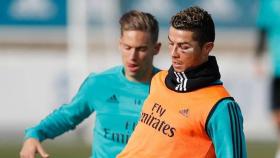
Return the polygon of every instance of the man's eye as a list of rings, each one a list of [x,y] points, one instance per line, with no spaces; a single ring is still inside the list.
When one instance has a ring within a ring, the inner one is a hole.
[[[181,46],[179,47],[183,50],[186,50],[190,48],[189,46]]]
[[[143,48],[139,48],[139,51],[146,51],[148,49],[145,47],[141,47]]]
[[[132,47],[124,46],[125,51],[126,50],[130,50],[131,48]]]
[[[195,50],[191,47],[188,47],[184,49],[182,49],[180,50],[184,53],[193,53],[194,51]]]

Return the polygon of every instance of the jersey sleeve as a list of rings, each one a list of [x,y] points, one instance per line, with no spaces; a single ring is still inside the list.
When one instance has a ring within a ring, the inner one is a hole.
[[[217,104],[216,108],[210,117],[209,121],[206,128],[208,134],[212,140],[217,158],[247,158],[246,144],[245,140],[245,136],[243,130],[243,118],[238,104],[234,101],[229,99],[226,99]]]
[[[39,124],[34,127],[30,128],[25,131],[25,139],[30,138],[35,138],[39,140],[40,141],[42,141],[46,139],[52,139],[62,134],[67,131],[75,129],[76,126],[91,114],[94,110],[93,108],[89,106],[88,101],[88,92],[87,94],[89,87],[89,76],[83,83],[75,96],[69,104],[65,104],[63,105],[59,108],[55,110],[42,120]]]

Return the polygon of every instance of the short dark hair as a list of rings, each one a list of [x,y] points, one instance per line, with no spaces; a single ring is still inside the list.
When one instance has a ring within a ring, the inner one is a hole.
[[[206,42],[214,42],[215,38],[215,28],[213,20],[211,16],[208,12],[201,8],[196,6],[185,9],[179,12],[171,18],[170,24],[176,29],[183,30],[191,31],[194,32],[194,37],[193,35],[194,40],[198,41],[200,46],[202,47]]]
[[[135,10],[132,10],[123,14],[119,21],[121,28],[121,36],[122,36],[124,31],[132,30],[136,30],[143,31],[150,33],[151,37],[153,42],[156,43],[158,39],[159,29],[158,22],[155,18],[154,16],[149,13],[147,13]]]

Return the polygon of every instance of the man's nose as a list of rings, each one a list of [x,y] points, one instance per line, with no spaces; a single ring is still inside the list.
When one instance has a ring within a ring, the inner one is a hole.
[[[175,45],[173,45],[170,51],[172,52],[170,52],[172,57],[177,57],[178,55],[178,51],[177,53],[178,47]]]
[[[136,49],[132,49],[129,56],[129,59],[134,60],[132,59],[136,59],[137,55],[137,50]]]

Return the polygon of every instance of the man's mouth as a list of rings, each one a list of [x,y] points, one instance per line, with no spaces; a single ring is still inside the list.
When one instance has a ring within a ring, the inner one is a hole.
[[[177,61],[173,61],[172,64],[174,67],[178,67],[182,65],[181,63]]]
[[[136,72],[139,68],[140,67],[136,64],[127,64],[128,70],[132,72]]]

